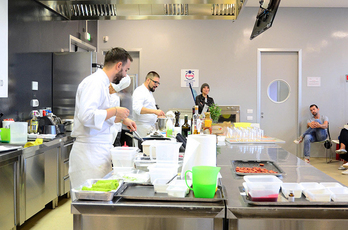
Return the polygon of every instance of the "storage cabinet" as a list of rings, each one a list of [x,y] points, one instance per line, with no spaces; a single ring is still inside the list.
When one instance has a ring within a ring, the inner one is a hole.
[[[56,207],[58,200],[58,157],[60,150],[61,143],[58,139],[39,146],[34,146],[23,149],[23,153],[21,158],[20,187],[20,208],[19,223],[21,224],[44,208],[47,203],[52,202],[52,208]]]
[[[19,157],[17,154],[13,154],[13,156],[9,159],[3,159],[0,155],[0,215],[0,229],[15,229],[16,218],[16,191],[18,171],[18,167]]]

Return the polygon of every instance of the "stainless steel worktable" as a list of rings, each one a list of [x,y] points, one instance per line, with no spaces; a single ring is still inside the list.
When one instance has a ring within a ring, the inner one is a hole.
[[[247,204],[242,198],[238,189],[244,181],[243,177],[235,175],[232,171],[231,160],[270,160],[275,162],[286,174],[279,178],[284,182],[338,182],[319,170],[276,145],[254,144],[227,144],[224,146],[219,146],[217,161],[218,166],[221,166],[222,184],[226,187],[227,195],[227,202],[226,202],[228,226],[229,229],[263,229],[272,230],[280,229],[284,230],[291,229],[346,229],[348,222],[348,202],[346,206],[252,206]]]

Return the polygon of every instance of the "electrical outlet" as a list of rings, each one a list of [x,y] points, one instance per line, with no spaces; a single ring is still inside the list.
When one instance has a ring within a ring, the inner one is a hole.
[[[36,81],[32,81],[32,90],[38,90],[38,82]]]
[[[247,119],[248,121],[253,120],[253,116],[247,116]]]
[[[247,109],[247,113],[249,114],[253,113],[253,109]]]

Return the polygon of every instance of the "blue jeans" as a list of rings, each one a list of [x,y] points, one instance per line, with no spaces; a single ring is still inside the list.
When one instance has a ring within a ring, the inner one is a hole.
[[[308,128],[303,134],[304,150],[304,154],[305,158],[309,158],[310,156],[310,143],[314,142],[318,142],[323,141],[327,138],[327,134],[326,129],[318,128]],[[322,124],[320,120],[316,119],[315,121],[319,123],[320,124]]]

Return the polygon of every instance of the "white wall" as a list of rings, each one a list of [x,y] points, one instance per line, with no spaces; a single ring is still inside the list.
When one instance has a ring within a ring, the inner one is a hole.
[[[258,8],[244,8],[237,21],[201,20],[121,21],[100,21],[98,38],[100,50],[118,46],[128,49],[141,49],[140,72],[140,79],[143,79],[148,71],[155,70],[161,75],[161,84],[154,94],[157,102],[164,111],[173,108],[191,108],[193,104],[189,90],[180,86],[180,70],[186,68],[200,69],[200,83],[209,82],[211,89],[210,94],[218,105],[241,105],[241,121],[246,121],[246,109],[254,109],[254,121],[256,121],[257,97],[257,48],[298,48],[303,50],[303,83],[301,116],[303,116],[302,124],[303,130],[309,113],[308,105],[312,103],[318,103],[321,113],[329,116],[332,136],[336,140],[339,133],[339,127],[348,122],[348,103],[347,99],[348,87],[344,77],[348,72],[348,27],[347,8],[338,9],[310,8],[279,8],[272,28],[253,40],[249,40],[252,29]],[[307,87],[306,83],[307,77],[321,77],[321,87]],[[109,36],[109,42],[103,43],[102,36]]]
[[[8,87],[7,89],[8,81],[8,1],[6,0],[0,0],[0,51],[1,49],[0,56],[0,97],[2,97],[7,98],[8,96]]]

